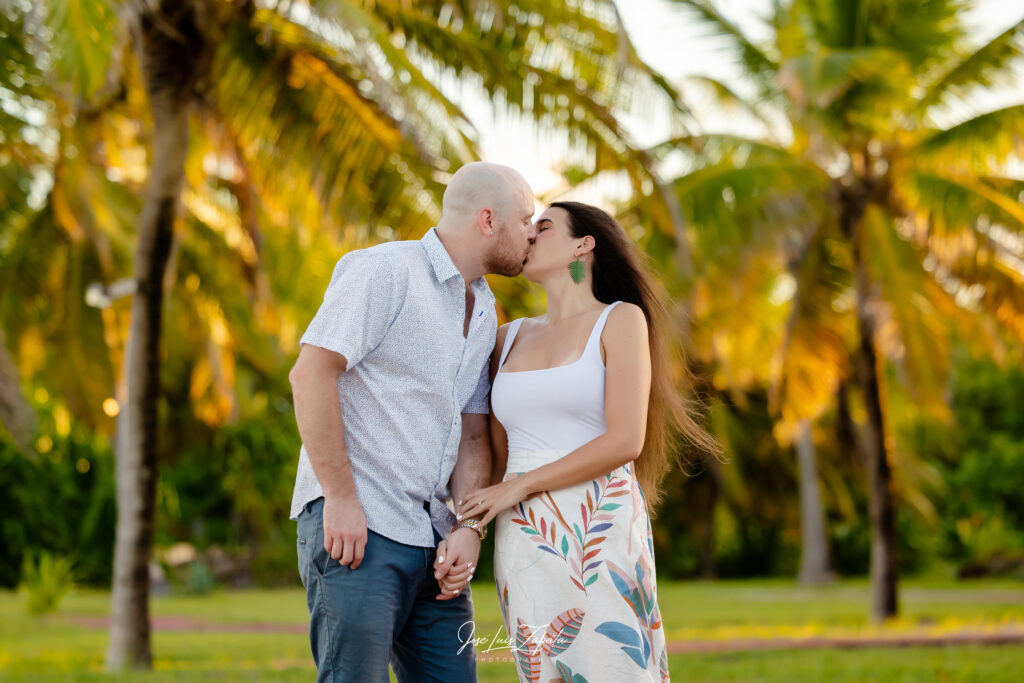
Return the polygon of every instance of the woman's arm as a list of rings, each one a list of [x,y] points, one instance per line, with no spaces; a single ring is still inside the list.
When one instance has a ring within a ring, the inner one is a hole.
[[[605,408],[607,429],[605,433],[559,459],[506,482],[472,494],[463,502],[458,511],[461,516],[479,517],[482,510],[487,510],[482,520],[485,524],[500,512],[538,492],[561,489],[592,480],[634,460],[641,452],[644,442],[651,381],[651,361],[646,319],[640,307],[624,302],[611,311],[601,339],[606,369]],[[507,446],[504,455],[507,459]]]

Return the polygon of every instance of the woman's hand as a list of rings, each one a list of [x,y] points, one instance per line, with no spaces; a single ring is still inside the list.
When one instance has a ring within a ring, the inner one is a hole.
[[[479,536],[474,530],[457,528],[444,540],[439,542],[434,565],[435,577],[438,581],[441,590],[436,600],[450,600],[459,594],[472,578],[479,555],[481,542]]]
[[[485,526],[500,513],[516,505],[531,495],[525,486],[525,478],[520,476],[509,479],[500,483],[468,494],[464,499],[460,500],[456,511],[458,519],[475,518],[480,520],[479,525]]]

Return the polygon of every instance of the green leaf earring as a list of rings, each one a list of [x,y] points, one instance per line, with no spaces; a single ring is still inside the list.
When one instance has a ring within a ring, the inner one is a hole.
[[[585,268],[583,262],[577,258],[568,265],[570,274],[573,281],[578,284],[582,282],[585,277]]]

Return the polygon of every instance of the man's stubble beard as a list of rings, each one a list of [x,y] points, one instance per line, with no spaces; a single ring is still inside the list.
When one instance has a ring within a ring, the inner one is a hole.
[[[510,237],[510,231],[505,225],[496,227],[494,236],[496,240],[486,255],[484,264],[487,273],[491,273],[509,277],[519,276],[523,269],[523,261],[518,251],[513,247]]]

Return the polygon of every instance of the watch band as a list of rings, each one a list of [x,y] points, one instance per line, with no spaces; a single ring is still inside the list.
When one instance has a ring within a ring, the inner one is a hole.
[[[479,520],[475,519],[465,519],[458,522],[456,528],[470,528],[476,531],[482,541],[486,538],[487,532],[487,527],[479,525]]]

